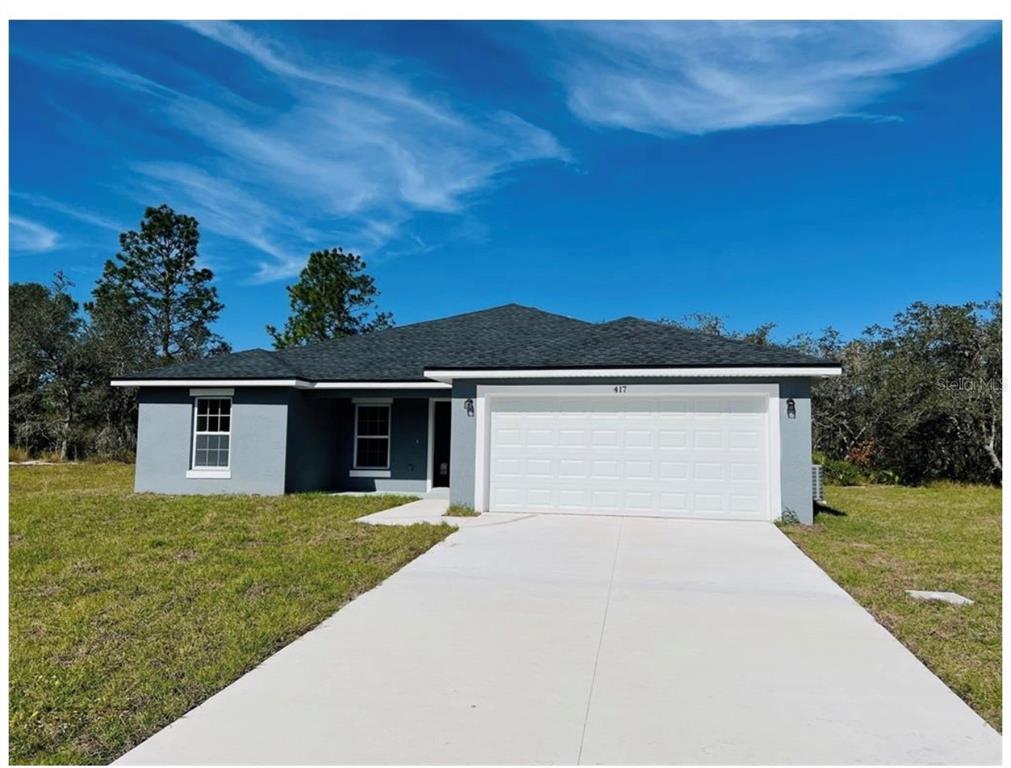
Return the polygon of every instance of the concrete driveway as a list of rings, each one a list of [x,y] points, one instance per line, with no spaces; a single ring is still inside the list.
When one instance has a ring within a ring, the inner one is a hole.
[[[468,522],[460,531],[120,760],[124,763],[658,764],[662,763],[998,763],[1001,738],[770,524],[599,517],[486,515]]]

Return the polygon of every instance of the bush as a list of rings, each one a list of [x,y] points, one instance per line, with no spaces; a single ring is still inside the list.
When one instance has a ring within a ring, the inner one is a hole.
[[[821,463],[824,469],[824,478],[826,483],[836,485],[849,486],[862,485],[866,483],[867,479],[861,469],[850,461],[826,458]]]
[[[24,447],[11,445],[9,448],[9,462],[24,462],[30,460],[30,454]]]
[[[891,470],[884,469],[864,468],[850,461],[843,459],[834,459],[816,451],[813,455],[813,463],[822,465],[825,483],[832,485],[849,486],[876,484],[884,484],[895,485],[900,483],[899,475]]]

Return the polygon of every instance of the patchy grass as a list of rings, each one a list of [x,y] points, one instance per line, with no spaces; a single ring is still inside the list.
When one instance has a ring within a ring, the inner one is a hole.
[[[814,526],[784,525],[784,532],[964,700],[995,728],[1001,729],[1001,490],[992,487],[939,484],[924,488],[882,486],[826,488],[827,504],[841,514],[819,513]],[[904,592],[908,589],[954,591],[976,601],[976,605],[960,606],[913,600]]]
[[[480,513],[470,506],[459,504],[451,504],[443,516],[458,517],[474,517],[479,516]]]
[[[132,466],[114,464],[10,467],[10,680],[9,761],[16,763],[106,763],[154,733],[446,537],[453,529],[447,525],[375,526],[353,523],[353,518],[403,503],[404,497],[307,494],[287,497],[161,496],[132,493]]]

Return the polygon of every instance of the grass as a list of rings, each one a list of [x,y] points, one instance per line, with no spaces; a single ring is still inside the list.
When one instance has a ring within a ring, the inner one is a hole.
[[[880,486],[826,488],[828,506],[842,514],[818,514],[815,526],[784,525],[784,532],[951,688],[996,729],[1001,729],[1001,490],[992,487],[940,484],[923,488]],[[977,602],[972,606],[959,606],[914,600],[905,593],[907,589],[954,591]]]
[[[458,517],[474,517],[479,516],[480,513],[470,506],[459,504],[451,504],[443,516]]]
[[[31,457],[27,449],[19,446],[9,445],[9,462],[24,462],[30,460]]]
[[[10,680],[9,761],[16,763],[104,763],[112,760],[217,691],[451,533],[450,525],[372,526],[352,522],[354,518],[404,502],[403,496],[348,497],[311,494],[283,497],[194,496],[174,497],[131,493],[132,466],[117,464],[10,467]]]

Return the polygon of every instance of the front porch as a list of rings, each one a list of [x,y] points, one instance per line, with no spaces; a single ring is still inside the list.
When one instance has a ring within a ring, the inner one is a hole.
[[[448,499],[450,482],[451,400],[446,390],[426,391],[299,392],[289,405],[289,428],[286,464],[286,491],[329,490],[340,493],[404,493],[427,498]]]

